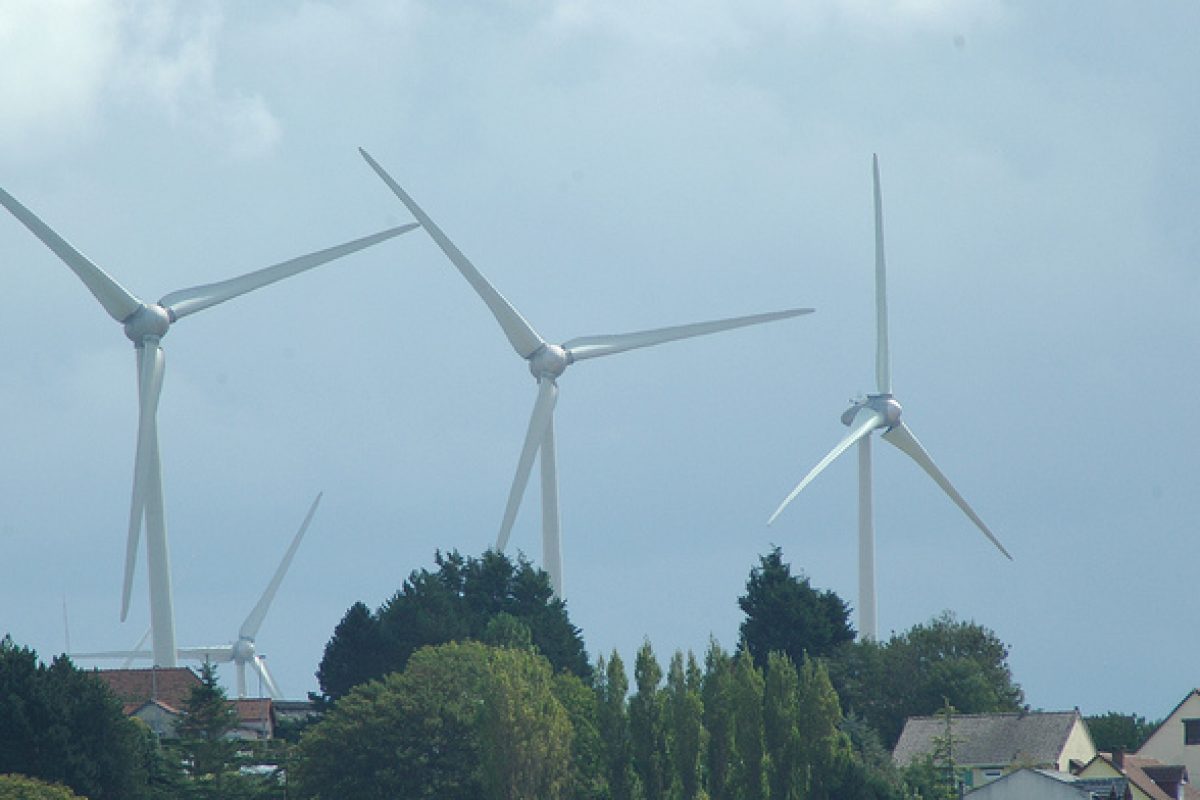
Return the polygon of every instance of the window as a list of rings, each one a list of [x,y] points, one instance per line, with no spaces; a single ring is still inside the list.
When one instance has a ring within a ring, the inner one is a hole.
[[[1185,745],[1200,745],[1200,719],[1183,719],[1184,731],[1184,741]]]

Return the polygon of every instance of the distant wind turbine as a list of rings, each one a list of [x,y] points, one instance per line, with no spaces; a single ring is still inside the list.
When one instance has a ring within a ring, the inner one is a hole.
[[[265,658],[256,650],[256,638],[277,592],[311,523],[322,496],[318,493],[267,587],[239,629],[237,640],[229,644],[200,647],[183,647],[178,649],[178,657],[203,662],[222,663],[233,662],[237,668],[237,690],[239,699],[247,696],[246,671],[247,665],[254,670],[273,699],[283,699],[278,687],[266,666]],[[126,667],[135,659],[151,658],[153,653],[141,649],[144,638],[131,651],[106,651],[71,654],[74,659],[126,659]]]
[[[405,225],[296,258],[228,280],[175,291],[150,305],[137,298],[71,245],[7,192],[0,188],[0,203],[60,258],[76,274],[114,320],[120,323],[136,348],[139,392],[139,418],[120,620],[127,617],[142,522],[145,518],[154,663],[159,666],[176,666],[176,650],[173,605],[156,414],[164,375],[165,357],[160,341],[173,323],[187,316],[414,229],[416,224]]]
[[[538,384],[538,392],[497,540],[497,548],[503,550],[507,543],[531,472],[534,457],[540,453],[543,539],[543,566],[549,575],[554,592],[561,597],[563,593],[561,543],[553,417],[558,391],[557,380],[571,363],[585,359],[615,354],[629,350],[810,313],[814,309],[804,308],[622,334],[589,336],[573,339],[562,344],[552,344],[543,339],[511,304],[500,294],[399,185],[366,151],[360,148],[361,155],[426,230],[492,312],[516,353],[526,361]]]
[[[876,375],[878,392],[856,402],[841,415],[841,421],[850,428],[849,432],[796,486],[769,518],[768,524],[773,523],[798,494],[831,463],[854,444],[858,443],[859,461],[859,633],[861,638],[874,640],[877,636],[874,555],[874,538],[872,510],[870,435],[873,431],[883,429],[882,438],[906,454],[921,467],[999,550],[1005,557],[1013,558],[936,465],[907,425],[900,419],[902,410],[892,393],[889,356],[883,221],[878,158],[873,156],[875,241],[876,324],[877,332]]]

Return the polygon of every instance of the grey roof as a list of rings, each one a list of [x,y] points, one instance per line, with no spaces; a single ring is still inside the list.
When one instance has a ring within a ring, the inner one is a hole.
[[[1074,726],[1082,721],[1079,712],[1074,710],[1067,712],[1019,712],[965,715],[953,714],[951,720],[951,733],[954,744],[954,760],[962,766],[1003,766],[1017,763],[1029,766],[1051,766],[1056,764]],[[946,724],[943,716],[909,717],[893,752],[893,758],[898,765],[905,766],[917,759],[934,751],[936,738],[945,736]]]

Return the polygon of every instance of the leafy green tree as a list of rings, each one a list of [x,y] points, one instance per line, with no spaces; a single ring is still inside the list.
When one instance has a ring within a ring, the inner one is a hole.
[[[568,713],[554,696],[551,667],[542,656],[527,650],[489,647],[477,642],[463,642],[423,648],[411,656],[404,671],[361,684],[340,700],[301,740],[292,773],[298,797],[370,800],[398,797],[416,800],[477,800],[481,798],[535,798],[550,800],[566,797],[571,769],[572,731]]]
[[[1161,722],[1150,722],[1140,715],[1123,713],[1110,711],[1100,715],[1086,716],[1085,720],[1097,750],[1109,752],[1118,751],[1137,751],[1159,726]]]
[[[646,641],[639,649],[635,658],[634,673],[636,690],[629,702],[629,714],[634,768],[640,778],[645,800],[664,800],[669,784],[666,759],[666,731],[664,699],[658,687],[662,679],[662,670],[655,657],[650,643]]]
[[[704,740],[703,717],[703,703],[700,692],[699,669],[693,654],[688,654],[686,672],[682,653],[677,651],[672,658],[668,669],[666,689],[666,697],[669,737],[670,796],[679,800],[695,800],[701,790],[701,763]]]
[[[935,714],[946,700],[962,713],[980,713],[1019,710],[1024,699],[1022,689],[1015,683],[1007,662],[1008,648],[992,631],[973,622],[961,622],[951,612],[946,612],[927,623],[915,626],[905,633],[893,636],[884,644],[859,643],[848,648],[831,662],[840,696],[855,713],[867,719],[878,732],[886,746],[893,747],[907,717]]]
[[[803,800],[807,776],[800,763],[800,739],[799,678],[792,660],[778,651],[769,654],[764,693],[764,742],[768,758],[768,779],[770,800]]]
[[[733,762],[731,766],[731,782],[734,790],[733,795],[738,800],[765,800],[767,792],[763,710],[764,680],[762,673],[755,664],[748,650],[743,650],[734,663],[731,685],[733,714]]]
[[[120,703],[94,675],[76,669],[67,656],[58,656],[48,665],[40,662],[35,651],[15,645],[9,636],[0,639],[0,774],[17,774],[63,785],[94,800],[113,798],[143,798],[152,791],[145,769],[143,741],[138,724],[123,717]]]
[[[601,659],[597,671],[597,694],[598,700],[597,721],[602,740],[605,744],[606,776],[612,800],[634,800],[640,793],[637,776],[633,766],[633,747],[626,699],[629,687],[627,674],[619,654],[614,648],[607,663]]]
[[[766,669],[769,653],[778,651],[784,653],[798,666],[809,656],[820,657],[833,655],[843,646],[853,641],[855,633],[849,622],[849,608],[834,592],[814,589],[804,575],[793,576],[789,565],[783,562],[781,548],[776,547],[768,555],[760,557],[760,564],[753,568],[746,585],[746,593],[737,601],[746,616],[740,626],[740,649],[748,649],[759,669]]]
[[[830,680],[824,663],[811,658],[800,668],[797,696],[798,714],[803,726],[799,740],[799,766],[807,775],[806,797],[816,800],[841,800],[845,797],[837,790],[852,758],[850,742],[840,728],[842,717],[838,696]]]
[[[566,796],[572,800],[610,800],[611,796],[608,788],[606,750],[599,725],[601,693],[585,684],[579,677],[567,672],[560,672],[554,676],[554,695],[566,710],[572,727],[571,766],[570,784]]]
[[[516,562],[491,549],[478,558],[467,558],[455,551],[435,554],[436,571],[423,569],[412,572],[399,591],[372,614],[360,602],[351,608],[328,643],[317,676],[326,699],[334,701],[360,682],[403,669],[414,652],[425,646],[467,640],[479,641],[503,631],[488,626],[501,614],[520,622],[529,630],[531,642],[557,671],[565,669],[585,679],[591,678],[591,669],[579,629],[570,623],[564,602],[553,595],[547,575],[520,556]]]
[[[735,759],[734,744],[735,708],[733,685],[734,680],[733,659],[719,645],[716,641],[712,640],[705,657],[705,671],[702,685],[703,713],[704,726],[708,733],[705,761],[706,765],[707,789],[710,800],[730,800],[735,797],[731,777],[731,765]]]
[[[49,783],[44,781],[22,775],[10,775],[0,775],[0,800],[86,800],[60,784]]]

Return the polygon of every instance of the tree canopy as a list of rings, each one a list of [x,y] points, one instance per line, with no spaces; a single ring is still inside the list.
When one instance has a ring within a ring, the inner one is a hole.
[[[33,650],[15,645],[9,636],[0,639],[0,774],[15,773],[63,785],[94,800],[143,797],[147,791],[145,771],[145,740],[137,723],[123,717],[119,701],[92,674],[76,669],[67,656],[55,657],[48,666],[40,661]]]
[[[484,641],[523,636],[513,621],[527,629],[530,642],[557,671],[565,670],[590,681],[591,669],[580,631],[570,622],[564,602],[553,595],[546,573],[533,567],[523,556],[514,561],[503,553],[491,549],[479,557],[465,557],[456,551],[435,554],[436,570],[413,570],[400,589],[373,614],[360,601],[349,609],[327,645],[317,675],[325,697],[332,700],[343,696],[356,684],[404,669],[410,657],[423,646],[466,640]]]
[[[834,592],[815,589],[803,574],[793,576],[790,566],[783,561],[781,548],[775,547],[769,554],[760,557],[760,563],[752,569],[746,585],[746,593],[737,600],[746,616],[740,627],[740,647],[749,651],[759,669],[766,669],[770,652],[780,652],[786,655],[797,665],[801,665],[806,657],[825,657],[833,655],[840,647],[853,641],[856,633],[849,622],[849,608]]]

